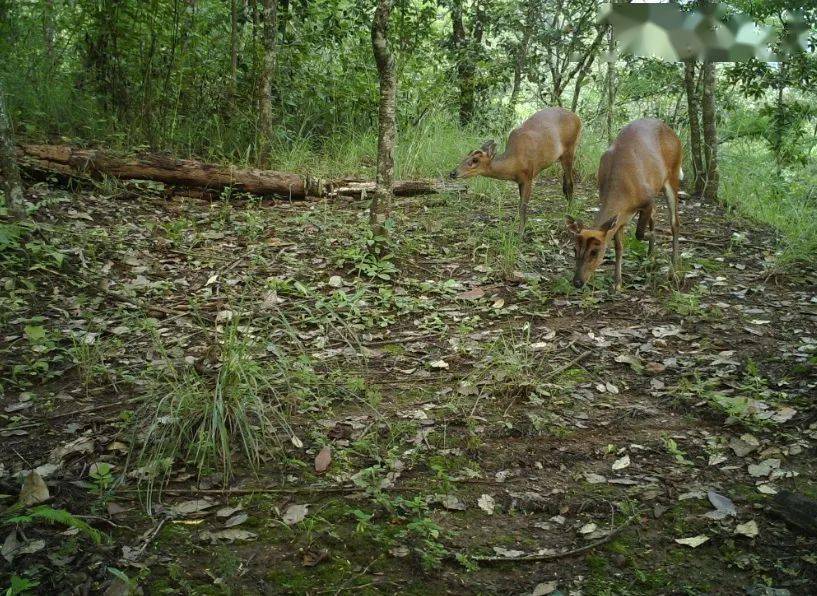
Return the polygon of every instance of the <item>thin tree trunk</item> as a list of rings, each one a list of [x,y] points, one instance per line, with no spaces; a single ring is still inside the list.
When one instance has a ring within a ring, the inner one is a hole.
[[[693,196],[701,197],[704,186],[704,167],[702,155],[700,117],[700,104],[698,92],[696,85],[696,60],[689,59],[684,62],[684,81],[687,99],[687,104],[689,123],[691,161],[692,165],[692,182]]]
[[[231,35],[230,40],[231,62],[231,77],[230,82],[231,86],[230,93],[232,98],[234,98],[236,94],[237,84],[237,67],[238,59],[237,38],[238,34],[237,19],[237,0],[231,0]]]
[[[264,154],[268,151],[272,135],[272,124],[273,120],[272,109],[273,77],[276,63],[277,11],[276,0],[263,0],[261,19],[263,32],[262,33],[263,57],[259,80],[259,133],[261,137]]]
[[[286,35],[287,25],[289,21],[290,9],[290,0],[282,0],[280,14],[278,19],[279,23],[279,35],[282,45],[286,45],[287,36]]]
[[[0,176],[4,182],[2,188],[4,192],[6,206],[9,213],[14,219],[21,219],[25,217],[25,207],[19,170],[15,158],[15,147],[12,137],[10,122],[2,89],[0,87]]]
[[[784,59],[780,64],[777,83],[777,97],[775,109],[774,128],[774,147],[776,167],[776,172],[779,178],[782,170],[783,135],[785,126],[785,116],[784,95],[786,63]]]
[[[55,27],[55,21],[54,23],[55,13],[54,0],[44,0],[43,7],[43,24],[44,40],[47,56],[51,65],[53,65],[54,55]]]
[[[470,62],[471,58],[468,51],[468,42],[463,21],[463,13],[462,0],[452,0],[452,43],[455,53],[457,76],[460,94],[459,116],[461,125],[465,126],[470,123],[473,117],[475,92],[474,85],[474,68]]]
[[[508,109],[511,119],[513,119],[523,78],[525,61],[527,60],[528,49],[534,26],[535,12],[535,0],[528,0],[524,26],[520,43],[517,49],[516,58],[514,66],[514,74],[512,88],[509,100]]]
[[[394,61],[388,46],[388,29],[392,0],[379,0],[373,17],[371,34],[373,51],[379,74],[380,92],[378,122],[379,126],[376,186],[370,212],[370,220],[375,236],[384,237],[388,234],[386,223],[391,211],[394,165],[394,151],[396,132],[396,81]]]
[[[713,201],[717,199],[719,176],[717,160],[717,151],[718,147],[716,125],[715,84],[715,67],[713,61],[704,61],[702,104],[703,137],[704,141],[704,155],[706,167],[706,181],[703,195],[705,199]]]
[[[595,50],[589,58],[578,74],[575,83],[573,97],[571,103],[571,111],[576,112],[581,91],[583,87],[584,80],[586,76],[593,64],[595,59]]]
[[[614,41],[612,31],[612,27],[609,27],[607,32],[608,38],[608,49],[607,66],[606,89],[607,109],[606,118],[606,134],[608,144],[612,143],[613,137],[613,116],[615,92],[615,72]]]

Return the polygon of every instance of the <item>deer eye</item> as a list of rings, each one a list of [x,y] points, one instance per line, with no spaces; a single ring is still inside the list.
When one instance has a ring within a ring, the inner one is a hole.
[[[597,256],[599,252],[598,249],[593,249],[590,254],[591,257],[594,258]]]
[[[476,165],[478,163],[478,159],[476,158],[472,158],[470,163],[472,164],[470,165]]]

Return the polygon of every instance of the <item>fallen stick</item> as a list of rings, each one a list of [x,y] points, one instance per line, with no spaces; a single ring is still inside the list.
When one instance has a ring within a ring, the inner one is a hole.
[[[605,544],[632,524],[632,522],[641,514],[634,514],[603,538],[597,541],[578,548],[557,553],[547,554],[537,554],[511,558],[498,556],[470,556],[469,559],[478,562],[485,562],[489,563],[498,562],[514,562],[549,561],[574,556],[593,549]]]
[[[577,356],[566,363],[549,372],[541,379],[542,381],[550,379],[559,374],[579,363],[592,354],[592,351],[585,351]]]
[[[143,400],[144,396],[139,396],[122,401],[110,402],[77,410],[35,418],[30,422],[16,426],[0,428],[0,431],[10,431],[21,430],[35,427],[50,421],[57,420],[63,418],[93,413],[107,409],[135,403]]]

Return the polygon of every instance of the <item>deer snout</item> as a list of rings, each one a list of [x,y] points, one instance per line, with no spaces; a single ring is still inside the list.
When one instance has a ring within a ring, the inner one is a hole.
[[[582,288],[585,282],[581,279],[577,277],[573,279],[573,286],[578,289]]]
[[[457,178],[458,177],[458,173],[457,170],[450,171],[449,178],[452,179],[452,180]]]

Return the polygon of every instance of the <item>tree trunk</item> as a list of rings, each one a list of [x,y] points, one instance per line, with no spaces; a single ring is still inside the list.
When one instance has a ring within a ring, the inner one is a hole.
[[[43,24],[44,42],[47,56],[50,64],[53,65],[54,55],[55,23],[55,13],[54,0],[45,0],[43,4]]]
[[[717,140],[715,94],[715,67],[713,62],[706,60],[703,66],[702,118],[703,124],[704,152],[706,175],[705,185],[703,194],[705,199],[713,201],[717,199],[719,176],[717,160],[717,151],[718,145]]]
[[[700,118],[700,104],[695,74],[696,68],[694,59],[689,59],[684,62],[684,81],[687,99],[688,116],[689,120],[690,148],[693,183],[691,187],[694,196],[701,197],[704,186],[704,165],[702,156]]]
[[[468,42],[463,21],[463,15],[462,0],[452,0],[452,44],[454,48],[458,83],[460,94],[459,111],[460,125],[465,126],[471,122],[474,111],[475,93],[474,70],[468,50]]]
[[[290,11],[290,0],[281,0],[281,9],[278,21],[279,21],[279,37],[282,45],[286,45],[287,35],[286,36],[287,25],[289,21]]]
[[[237,0],[231,0],[231,30],[230,41],[231,63],[231,76],[230,81],[231,87],[230,91],[231,99],[235,98],[237,86],[237,73],[238,53],[237,42],[238,32],[237,19],[238,15]]]
[[[276,0],[263,0],[261,19],[262,23],[263,61],[261,67],[259,81],[259,129],[264,155],[269,151],[269,145],[272,138],[272,124],[273,120],[272,111],[273,77],[276,63],[277,11]]]
[[[608,47],[606,89],[607,106],[606,121],[606,132],[608,145],[613,142],[613,116],[615,92],[615,59],[614,54],[615,46],[612,31],[612,27],[609,27],[607,32],[608,38]]]
[[[394,62],[388,46],[388,28],[390,11],[392,6],[392,0],[378,0],[373,19],[371,34],[373,51],[378,71],[380,86],[380,92],[378,122],[379,127],[376,186],[370,212],[370,220],[375,236],[383,237],[388,233],[385,224],[390,214],[393,182],[394,162],[394,149],[396,133],[396,80]]]
[[[573,96],[571,103],[571,111],[576,112],[581,91],[583,86],[584,80],[586,76],[593,64],[595,59],[595,50],[589,57],[582,68],[579,72],[576,79]]]
[[[17,152],[20,166],[33,174],[45,173],[80,179],[111,177],[123,180],[152,180],[174,187],[198,191],[200,195],[218,197],[221,191],[229,187],[237,191],[260,195],[276,195],[294,199],[332,195],[357,196],[375,191],[378,183],[346,178],[335,180],[324,180],[292,173],[253,169],[242,169],[190,160],[179,160],[163,155],[144,154],[136,157],[118,155],[97,150],[81,149],[63,145],[20,145]],[[465,185],[432,180],[408,180],[391,182],[394,196],[408,196],[465,190]]]
[[[528,0],[524,26],[519,46],[517,49],[514,71],[513,83],[508,106],[509,115],[513,121],[517,101],[523,79],[525,61],[527,60],[528,49],[534,26],[536,4],[534,0]]]
[[[785,113],[784,94],[786,71],[786,60],[781,61],[777,76],[777,96],[773,121],[774,131],[774,140],[773,147],[775,155],[776,169],[777,176],[780,177],[783,165],[783,138],[785,126]]]
[[[22,219],[25,215],[25,207],[19,170],[15,158],[15,148],[12,138],[10,122],[2,89],[0,87],[0,176],[4,182],[2,188],[4,192],[6,206],[9,213],[14,219]]]

